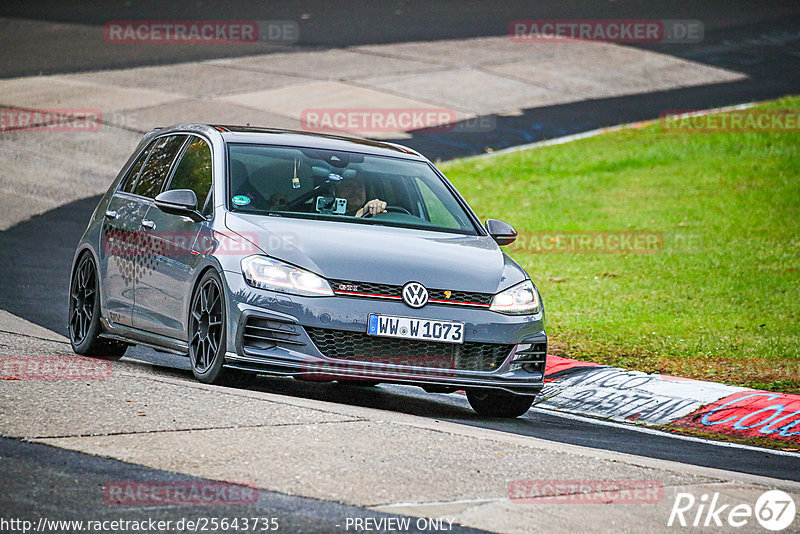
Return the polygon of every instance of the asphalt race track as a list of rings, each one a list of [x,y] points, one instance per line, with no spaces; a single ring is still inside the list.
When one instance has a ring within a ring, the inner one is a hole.
[[[143,481],[169,484],[210,483],[214,482],[169,472],[151,469],[124,462],[87,455],[39,444],[29,444],[0,437],[0,455],[4,460],[0,465],[0,476],[9,483],[0,494],[0,508],[7,510],[19,509],[20,503],[16,496],[32,488],[40,488],[40,494],[34,496],[37,500],[47,502],[48,519],[63,521],[91,519],[101,521],[126,520],[141,521],[145,516],[154,521],[176,520],[175,509],[131,505],[119,506],[98,505],[98,494],[108,480]],[[369,518],[378,520],[395,516],[330,502],[286,495],[260,490],[256,502],[235,507],[237,516],[255,518],[277,518],[280,530],[291,532],[326,533],[342,531],[341,518]],[[227,504],[183,506],[180,515],[187,518],[231,517],[231,506]],[[475,529],[454,526],[454,532],[472,533],[483,532]],[[411,527],[407,532],[428,532]],[[38,518],[23,517],[36,523]]]
[[[712,1],[696,2],[552,2],[494,2],[490,11],[477,2],[466,5],[441,0],[434,2],[389,2],[368,6],[368,17],[344,18],[339,7],[323,1],[259,6],[255,12],[248,2],[226,2],[224,10],[210,6],[197,8],[190,2],[178,2],[165,6],[132,8],[120,2],[104,2],[99,6],[76,3],[42,2],[35,5],[9,4],[0,7],[0,17],[20,17],[37,21],[35,26],[0,31],[0,48],[7,52],[0,61],[0,78],[171,63],[290,50],[330,48],[368,44],[506,35],[510,20],[539,18],[598,19],[614,18],[695,19],[703,21],[705,28],[703,42],[682,44],[639,44],[634,46],[748,74],[749,78],[736,82],[523,110],[519,116],[486,116],[496,126],[490,133],[416,132],[401,141],[436,161],[481,153],[599,128],[657,118],[665,110],[705,109],[773,98],[797,92],[800,85],[800,9],[791,1],[721,3]],[[159,45],[109,46],[100,39],[84,39],[80,48],[70,46],[64,41],[71,32],[99,32],[105,21],[154,18],[163,20],[191,18],[192,9],[200,9],[196,18],[241,18],[263,20],[300,20],[300,40],[292,45],[168,46]],[[353,2],[350,7],[355,14],[361,9]],[[74,29],[64,24],[81,24]]]
[[[797,74],[791,70],[790,51],[781,52],[785,56],[765,60],[770,48],[796,35],[799,12],[793,0],[772,0],[761,2],[736,1],[723,3],[707,0],[687,3],[676,0],[663,2],[626,0],[598,3],[590,0],[546,1],[533,3],[523,0],[493,2],[489,10],[482,2],[452,2],[445,0],[394,0],[377,4],[365,0],[349,2],[344,6],[323,0],[256,4],[242,0],[234,0],[217,5],[184,0],[162,4],[136,4],[120,0],[104,2],[61,2],[51,0],[32,3],[4,3],[0,8],[0,16],[52,24],[100,27],[110,20],[176,20],[195,19],[294,20],[300,23],[299,39],[293,47],[333,48],[358,45],[506,35],[513,19],[693,19],[703,21],[705,32],[702,44],[640,45],[684,57],[701,57],[714,64],[733,63],[771,72],[777,81]],[[206,46],[167,47],[152,45],[140,48],[110,47],[101,41],[81,43],[81,47],[63,45],[71,42],[70,27],[60,26],[36,35],[8,30],[2,35],[4,54],[0,76],[7,77],[173,63],[221,57],[263,53],[278,49],[271,44],[235,49]]]
[[[350,16],[342,16],[342,9],[332,2],[279,3],[254,9],[251,3],[237,0],[220,7],[210,6],[195,14],[196,2],[175,2],[157,8],[130,6],[130,2],[5,4],[0,7],[0,78],[174,63],[286,50],[269,45],[218,48],[184,46],[116,48],[88,39],[85,47],[67,46],[69,32],[91,32],[113,19],[214,19],[301,20],[302,38],[287,49],[333,48],[353,45],[505,35],[509,20],[531,18],[641,18],[698,19],[706,23],[705,40],[695,44],[638,46],[747,74],[746,80],[524,110],[518,115],[489,117],[497,126],[492,132],[462,133],[411,132],[411,138],[397,140],[436,160],[472,155],[624,123],[655,119],[665,109],[701,109],[756,101],[800,93],[800,5],[796,1],[746,2],[543,2],[496,2],[490,10],[478,2],[415,1],[349,4]],[[800,482],[800,456],[690,439],[536,409],[516,420],[492,420],[475,415],[462,395],[429,395],[415,388],[383,385],[369,389],[261,377],[252,389],[296,399],[337,403],[411,415],[430,421],[442,421],[566,444],[772,478]],[[0,250],[4,251],[0,309],[63,335],[65,331],[68,278],[74,248],[99,197],[91,197],[67,204],[0,231]],[[107,479],[182,481],[197,480],[187,476],[72,451],[0,438],[0,477],[13,483],[0,492],[0,509],[24,508],[27,503],[15,490],[60,486],[59,492],[41,490],[35,497],[61,519],[77,518],[90,509],[96,518],[121,514],[96,500],[97,486]],[[240,511],[255,515],[281,515],[289,532],[342,532],[341,526],[331,526],[338,518],[364,516],[366,512],[358,507],[261,490],[259,501]],[[126,359],[148,362],[173,379],[193,383],[187,360],[145,349],[129,349]],[[222,511],[203,507],[202,511],[183,508],[180,514],[222,515]],[[28,25],[10,32],[5,17],[24,19]],[[132,507],[121,515],[135,517],[143,511]],[[175,510],[161,509],[164,518],[173,517]],[[379,512],[369,511],[369,517],[384,517]],[[367,8],[370,16],[354,16]]]

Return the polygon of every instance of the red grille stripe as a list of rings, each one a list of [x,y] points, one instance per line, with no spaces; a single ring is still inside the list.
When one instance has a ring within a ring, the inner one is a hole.
[[[353,295],[370,297],[377,298],[400,299],[403,297],[398,296],[382,295],[365,293],[334,290],[334,293],[339,294]]]
[[[475,303],[443,300],[433,299],[429,299],[429,302],[442,303],[446,304],[471,306],[486,307],[486,308],[490,307],[490,304]]]

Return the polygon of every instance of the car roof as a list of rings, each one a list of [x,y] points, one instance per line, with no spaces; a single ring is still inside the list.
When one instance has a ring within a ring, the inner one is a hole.
[[[164,128],[156,128],[147,135],[158,135],[175,131],[209,133],[213,130],[220,134],[226,143],[251,143],[284,146],[293,146],[354,152],[395,157],[400,157],[417,160],[427,160],[423,156],[414,150],[398,144],[362,138],[273,128],[231,125],[203,124],[192,123],[188,124],[178,124]]]

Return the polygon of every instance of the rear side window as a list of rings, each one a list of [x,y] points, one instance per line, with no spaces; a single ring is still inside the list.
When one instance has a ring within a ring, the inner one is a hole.
[[[152,147],[153,143],[151,143],[139,156],[131,167],[126,176],[120,189],[125,192],[132,192],[136,182],[136,179]]]
[[[212,183],[212,156],[210,147],[204,140],[193,135],[176,168],[168,188],[169,190],[180,189],[189,189],[195,192],[198,202],[198,209],[208,216],[212,208],[213,202],[206,202]]]
[[[157,139],[151,149],[150,154],[139,175],[133,193],[149,198],[153,198],[159,194],[168,175],[172,164],[187,137],[186,135],[174,135]]]

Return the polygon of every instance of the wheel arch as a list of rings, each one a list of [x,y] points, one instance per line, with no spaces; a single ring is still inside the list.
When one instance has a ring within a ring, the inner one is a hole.
[[[208,261],[204,264],[196,268],[194,277],[191,284],[191,290],[186,301],[184,312],[185,321],[184,324],[184,335],[189,342],[189,315],[194,298],[199,287],[200,282],[206,273],[213,270],[221,280],[223,290],[226,294],[223,300],[227,307],[227,298],[228,288],[225,282],[221,266],[212,261]]]
[[[100,304],[99,308],[101,316],[103,316],[104,306],[104,294],[102,286],[102,278],[100,275],[100,260],[96,251],[89,243],[82,243],[76,248],[70,269],[68,290],[67,295],[67,300],[68,306],[72,286],[72,282],[76,267],[83,255],[87,253],[91,255],[97,271],[98,291],[98,296],[100,299]]]

